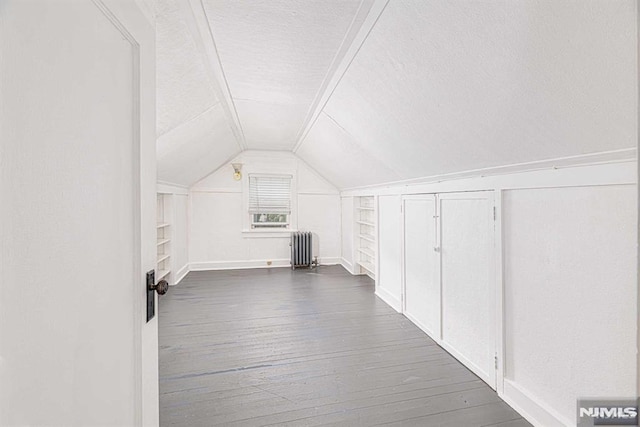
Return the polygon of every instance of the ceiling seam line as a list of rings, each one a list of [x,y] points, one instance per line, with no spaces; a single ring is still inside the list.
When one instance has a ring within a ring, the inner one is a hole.
[[[202,0],[199,1],[206,24],[216,57],[216,59],[219,64],[223,82],[229,97],[231,105],[230,110],[232,107],[235,119],[241,135],[240,141],[238,141],[241,151],[246,150],[246,139],[234,101],[228,82],[215,40],[214,34]]]
[[[369,36],[377,24],[388,4],[390,0],[386,0],[378,15],[365,36],[354,54],[345,68],[320,110],[320,113],[323,113],[326,106],[349,69],[355,59],[364,45]],[[307,130],[294,147],[292,151],[294,154],[298,151],[305,141],[309,133],[319,118],[320,114],[318,114],[307,129]]]
[[[311,121],[315,113],[322,98],[326,91],[331,80],[335,75],[338,70],[339,64],[346,54],[348,50],[348,47],[340,59],[339,58],[340,53],[345,45],[348,37],[352,30],[355,23],[364,4],[365,0],[360,0],[360,3],[356,12],[333,58],[308,110],[302,125],[297,133],[292,150],[293,151],[298,144],[304,133],[304,131]],[[352,38],[350,45],[354,42]]]
[[[191,184],[188,186],[189,190],[195,185],[201,181],[216,173],[222,169],[224,167],[231,163],[232,159],[233,160],[240,155],[243,151],[241,151],[234,154],[229,157],[214,170],[201,177],[196,180]]]
[[[401,179],[402,175],[393,167],[389,165],[383,160],[374,154],[369,151],[361,142],[361,141],[349,132],[343,127],[331,116],[322,110],[321,114],[323,114],[330,120],[343,132],[350,137],[353,142],[369,156],[373,159],[377,161],[382,165],[389,169],[389,171],[393,172],[397,177]]]
[[[168,130],[156,136],[156,140],[191,122],[197,119],[211,110],[222,103],[218,100],[219,101],[215,103],[205,109],[205,110],[198,114],[175,126],[174,126]]]

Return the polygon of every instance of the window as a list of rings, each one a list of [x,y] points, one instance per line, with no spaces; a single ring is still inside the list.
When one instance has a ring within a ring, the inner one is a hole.
[[[249,174],[249,213],[251,216],[251,228],[254,229],[260,228],[265,229],[281,229],[289,227],[289,217],[291,213],[291,187],[292,175],[259,175]]]

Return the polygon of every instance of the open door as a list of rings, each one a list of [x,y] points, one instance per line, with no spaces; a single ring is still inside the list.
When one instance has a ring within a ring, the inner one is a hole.
[[[3,0],[0,5],[0,100],[0,219],[1,227],[0,338],[0,425],[158,425],[157,319],[146,323],[145,272],[155,267],[155,63],[154,28],[132,1],[41,1]]]

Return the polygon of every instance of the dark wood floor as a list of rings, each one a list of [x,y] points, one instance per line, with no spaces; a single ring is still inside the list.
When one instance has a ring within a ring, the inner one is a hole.
[[[352,276],[339,266],[321,267],[315,272],[285,269],[242,270],[218,272],[193,272],[160,300],[160,406],[162,426],[202,426],[325,425],[364,426],[381,425],[521,427],[529,425],[491,389],[411,323],[374,296],[373,282],[369,278]]]

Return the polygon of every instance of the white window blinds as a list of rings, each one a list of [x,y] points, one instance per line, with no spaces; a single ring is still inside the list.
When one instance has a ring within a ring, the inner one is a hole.
[[[288,175],[257,175],[249,174],[249,213],[254,214],[260,213],[271,214],[289,214],[291,211],[291,184],[292,176]]]

